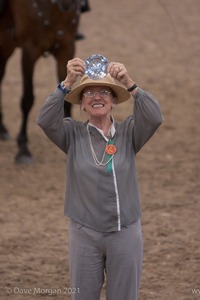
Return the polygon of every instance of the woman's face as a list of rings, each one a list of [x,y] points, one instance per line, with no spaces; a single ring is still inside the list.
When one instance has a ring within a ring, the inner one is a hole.
[[[115,106],[115,101],[116,99],[113,92],[109,87],[103,86],[94,86],[90,87],[87,87],[83,90],[81,108],[87,112],[91,117],[102,117],[107,115],[110,114],[111,109]]]

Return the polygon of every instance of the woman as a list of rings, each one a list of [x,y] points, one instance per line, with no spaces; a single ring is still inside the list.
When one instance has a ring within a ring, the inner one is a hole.
[[[139,88],[129,75],[124,65],[118,62],[111,62],[108,67],[108,74],[104,79],[93,80],[85,75],[85,62],[79,58],[74,58],[67,63],[67,77],[48,98],[40,110],[37,121],[47,136],[68,156],[67,165],[67,181],[65,207],[65,215],[70,218],[69,239],[69,261],[71,285],[74,290],[71,299],[90,300],[99,300],[102,286],[104,282],[104,274],[106,274],[106,292],[108,300],[137,300],[142,267],[143,246],[141,227],[141,214],[138,185],[135,164],[135,155],[154,133],[162,122],[162,117],[157,100],[150,94]],[[88,115],[88,121],[84,123],[70,118],[63,118],[63,105],[65,97],[71,104],[78,104]],[[112,110],[117,104],[127,101],[131,96],[134,101],[134,113],[121,122],[116,122],[112,116]],[[78,85],[77,81],[79,76],[82,76]],[[75,87],[71,88],[76,83]]]

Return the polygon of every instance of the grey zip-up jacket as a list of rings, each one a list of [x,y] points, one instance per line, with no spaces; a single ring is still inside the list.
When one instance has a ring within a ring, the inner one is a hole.
[[[123,121],[114,123],[115,129],[116,130],[111,142],[116,146],[117,150],[111,162],[111,169],[108,171],[108,165],[102,166],[97,166],[94,161],[91,149],[91,142],[99,160],[102,158],[105,150],[106,142],[101,133],[94,126],[87,126],[88,122],[84,123],[70,118],[63,118],[64,94],[57,88],[47,99],[41,108],[38,115],[37,122],[51,141],[67,154],[67,179],[65,201],[64,214],[70,218],[81,224],[101,232],[110,232],[120,230],[123,226],[127,226],[140,218],[141,214],[139,190],[136,171],[135,160],[136,154],[155,132],[163,120],[157,100],[150,94],[139,88],[134,98],[134,113]],[[91,138],[90,143],[89,134]]]

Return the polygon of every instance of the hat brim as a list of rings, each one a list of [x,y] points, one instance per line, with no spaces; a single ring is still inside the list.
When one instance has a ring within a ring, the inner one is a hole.
[[[127,89],[118,83],[116,83],[112,78],[113,83],[111,82],[107,82],[106,79],[93,80],[88,78],[87,82],[81,84],[73,88],[70,92],[65,98],[66,101],[71,103],[74,104],[80,104],[82,101],[82,93],[84,89],[85,88],[91,86],[106,86],[110,88],[114,93],[116,98],[116,104],[119,104],[124,102],[130,99],[131,98],[131,94],[127,91]]]

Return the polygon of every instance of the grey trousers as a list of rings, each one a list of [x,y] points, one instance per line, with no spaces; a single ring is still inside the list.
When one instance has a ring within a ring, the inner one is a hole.
[[[99,300],[101,291],[106,274],[106,300],[138,300],[138,295],[142,268],[143,250],[143,244],[141,226],[140,220],[127,227],[123,227],[121,231],[109,233],[102,233],[86,227],[71,220],[69,228],[69,265],[72,293],[72,300]]]

